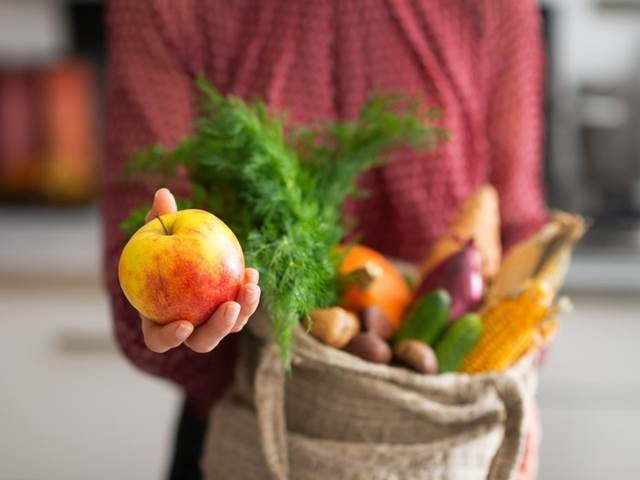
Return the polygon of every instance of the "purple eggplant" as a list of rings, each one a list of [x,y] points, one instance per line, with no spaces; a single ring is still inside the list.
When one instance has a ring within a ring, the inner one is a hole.
[[[420,298],[423,294],[439,288],[445,289],[450,294],[452,301],[449,313],[449,322],[453,322],[464,314],[474,310],[480,302],[484,293],[485,284],[482,274],[482,262],[480,254],[472,238],[460,251],[447,258],[423,279],[416,291],[415,298]]]

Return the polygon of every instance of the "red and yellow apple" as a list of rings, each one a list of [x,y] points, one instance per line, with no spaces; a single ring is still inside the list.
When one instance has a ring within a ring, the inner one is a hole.
[[[119,261],[119,279],[122,290],[129,301],[142,315],[159,324],[185,319],[196,326],[206,321],[221,304],[235,299],[244,277],[244,259],[241,247],[233,232],[217,217],[203,210],[188,209],[164,215],[149,222],[138,230],[130,239],[124,248]]]

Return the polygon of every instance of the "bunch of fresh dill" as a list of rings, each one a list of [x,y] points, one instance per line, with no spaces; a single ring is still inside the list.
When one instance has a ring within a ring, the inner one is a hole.
[[[334,304],[338,293],[336,247],[345,235],[345,222],[341,214],[344,200],[356,192],[356,182],[360,173],[384,162],[383,151],[406,144],[416,148],[429,148],[447,135],[443,129],[434,125],[437,111],[422,109],[419,100],[396,95],[376,95],[368,102],[355,120],[337,122],[310,128],[285,129],[283,119],[270,113],[261,100],[248,104],[234,96],[222,96],[202,78],[198,83],[202,96],[202,114],[197,121],[194,134],[184,140],[172,151],[157,145],[135,155],[130,161],[128,171],[172,175],[179,164],[185,167],[192,187],[192,197],[179,203],[180,207],[194,207],[211,211],[228,224],[242,244],[247,265],[260,270],[263,298],[273,322],[273,337],[279,346],[285,363],[289,366],[292,332],[294,325],[312,310]],[[135,231],[142,223],[143,207],[132,213],[121,226],[128,233]]]

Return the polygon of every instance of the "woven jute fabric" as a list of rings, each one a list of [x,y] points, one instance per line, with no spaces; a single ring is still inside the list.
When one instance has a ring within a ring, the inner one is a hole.
[[[506,372],[470,376],[461,374],[421,375],[400,367],[373,364],[321,344],[300,329],[296,330],[292,372],[286,372],[279,357],[277,347],[267,341],[266,319],[262,316],[252,321],[251,331],[243,334],[240,360],[233,387],[227,396],[212,410],[202,464],[206,479],[260,480],[371,479],[512,479],[517,472],[525,438],[525,405],[535,394],[537,375],[532,358],[527,357]]]

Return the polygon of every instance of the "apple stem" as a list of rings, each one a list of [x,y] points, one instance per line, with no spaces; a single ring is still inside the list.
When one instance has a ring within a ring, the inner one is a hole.
[[[156,217],[160,222],[166,234],[166,235],[170,235],[170,233],[167,228],[165,224],[159,215],[156,216]]]

